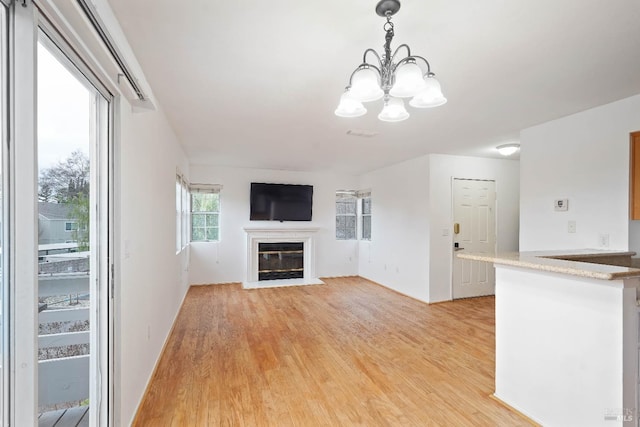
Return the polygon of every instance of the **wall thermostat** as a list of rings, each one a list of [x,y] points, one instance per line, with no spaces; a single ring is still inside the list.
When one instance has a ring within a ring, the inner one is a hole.
[[[555,200],[554,201],[554,210],[557,211],[567,211],[568,209],[568,199],[557,199]]]

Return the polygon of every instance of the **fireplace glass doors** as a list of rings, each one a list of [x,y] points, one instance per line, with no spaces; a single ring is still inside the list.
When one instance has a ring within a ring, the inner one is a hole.
[[[279,242],[275,243],[258,243],[258,281],[269,280],[296,279],[304,277],[304,242]]]

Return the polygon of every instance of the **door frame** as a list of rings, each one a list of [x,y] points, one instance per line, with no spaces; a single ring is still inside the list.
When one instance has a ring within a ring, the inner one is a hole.
[[[449,273],[450,271],[450,287],[449,289],[450,293],[449,297],[452,302],[454,299],[454,271],[456,252],[454,249],[454,241],[453,225],[455,218],[454,210],[455,208],[455,203],[454,184],[456,180],[465,180],[474,181],[493,182],[494,184],[495,195],[494,206],[494,228],[495,232],[494,243],[494,251],[497,251],[498,245],[498,185],[498,180],[495,178],[472,178],[456,176],[451,176],[450,184],[451,198],[450,203],[451,215],[450,219],[451,229],[451,234],[450,247],[451,251],[450,266]]]
[[[7,183],[5,228],[9,242],[3,256],[8,260],[9,290],[10,294],[8,319],[10,372],[7,409],[9,425],[37,425],[38,363],[38,340],[34,338],[38,325],[37,299],[38,295],[37,259],[38,241],[38,212],[37,197],[38,181],[37,158],[37,55],[39,32],[43,32],[77,70],[78,75],[96,91],[96,99],[102,95],[104,102],[97,101],[95,110],[96,140],[92,149],[96,153],[92,185],[100,199],[91,205],[101,208],[95,214],[93,239],[100,239],[94,250],[100,261],[96,265],[95,277],[102,287],[93,286],[92,292],[98,288],[100,304],[93,304],[91,312],[91,326],[93,330],[91,342],[92,361],[90,374],[91,396],[90,423],[97,426],[113,424],[114,398],[114,301],[113,297],[115,238],[114,228],[115,114],[118,99],[102,82],[99,76],[76,52],[48,15],[34,2],[12,2],[9,12],[9,51],[10,63],[8,68],[10,107],[8,152],[4,178]]]
[[[38,325],[37,298],[38,293],[37,270],[37,232],[38,212],[36,199],[37,189],[37,153],[36,136],[37,122],[36,93],[37,21],[35,8],[30,2],[23,6],[13,1],[10,10],[10,54],[9,77],[10,115],[8,188],[9,258],[10,303],[9,322],[10,369],[9,410],[10,425],[37,425],[37,341],[34,337]],[[31,189],[31,191],[16,191],[19,189]]]
[[[9,387],[10,359],[8,354],[10,350],[9,341],[9,318],[10,314],[9,305],[10,294],[9,289],[10,282],[8,277],[9,265],[9,229],[8,225],[9,219],[8,211],[9,207],[8,193],[9,183],[8,176],[10,171],[8,157],[9,150],[8,135],[11,128],[9,121],[10,110],[8,89],[9,85],[9,51],[10,19],[9,5],[4,0],[0,6],[0,13],[2,21],[0,28],[2,32],[0,39],[0,83],[2,87],[0,98],[0,115],[1,136],[0,157],[1,165],[0,192],[2,196],[0,200],[0,247],[5,248],[0,255],[1,259],[0,267],[4,270],[0,275],[0,361],[1,367],[0,372],[0,425],[9,425]]]
[[[58,58],[78,79],[94,93],[93,118],[97,143],[92,146],[92,166],[94,158],[97,173],[91,173],[91,187],[99,198],[90,206],[98,206],[100,210],[94,212],[97,224],[92,230],[92,240],[95,244],[95,237],[100,236],[100,245],[93,245],[97,249],[91,253],[95,260],[96,271],[91,274],[101,278],[102,288],[92,287],[92,301],[100,301],[100,304],[94,304],[90,317],[90,325],[97,325],[96,334],[91,334],[90,349],[100,349],[90,360],[90,384],[91,393],[98,392],[100,399],[91,398],[91,402],[99,401],[99,405],[90,405],[89,417],[91,425],[109,425],[113,420],[118,407],[114,397],[115,377],[115,304],[114,294],[115,284],[116,235],[115,230],[115,167],[117,155],[116,132],[117,127],[116,122],[119,99],[107,86],[90,65],[79,55],[70,42],[54,23],[55,19],[50,16],[48,9],[39,7],[38,29],[48,38],[47,42],[65,58]]]

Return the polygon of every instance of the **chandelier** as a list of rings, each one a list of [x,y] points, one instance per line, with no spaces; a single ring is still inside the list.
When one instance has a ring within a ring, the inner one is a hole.
[[[391,54],[391,42],[394,36],[394,26],[390,19],[400,9],[400,2],[396,0],[380,0],[376,7],[376,14],[387,19],[383,27],[386,33],[385,38],[384,53],[381,57],[376,51],[370,48],[365,50],[362,63],[354,70],[349,79],[349,83],[340,99],[340,103],[335,111],[336,115],[342,117],[358,117],[363,115],[368,111],[362,103],[373,101],[383,98],[384,106],[378,117],[382,121],[394,122],[406,120],[410,116],[405,108],[403,98],[412,98],[408,104],[416,108],[428,108],[442,105],[448,101],[442,94],[440,85],[431,69],[429,62],[422,56],[412,55],[409,47],[406,43],[401,45]],[[406,49],[406,55],[402,59],[396,58],[401,49]],[[373,64],[367,61],[368,54],[373,55],[376,60]],[[426,67],[426,71],[418,64]]]

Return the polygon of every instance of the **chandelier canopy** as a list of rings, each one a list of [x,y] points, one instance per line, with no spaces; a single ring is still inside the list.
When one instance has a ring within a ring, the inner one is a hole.
[[[408,118],[409,114],[405,108],[403,98],[412,98],[408,104],[416,108],[427,108],[441,106],[448,101],[443,95],[440,85],[431,69],[429,62],[422,56],[412,55],[409,47],[406,43],[401,45],[391,54],[391,42],[394,36],[394,26],[390,18],[400,9],[400,2],[396,0],[380,0],[376,7],[376,13],[380,16],[387,18],[383,28],[386,33],[385,37],[384,52],[381,57],[375,50],[370,48],[365,50],[362,63],[354,70],[349,79],[349,83],[341,97],[335,115],[342,117],[356,117],[364,115],[367,111],[362,103],[373,101],[383,98],[384,106],[378,117],[381,121],[397,122]],[[406,55],[402,59],[396,58],[401,49],[406,49]],[[373,64],[366,61],[369,54],[373,55],[376,60]]]

